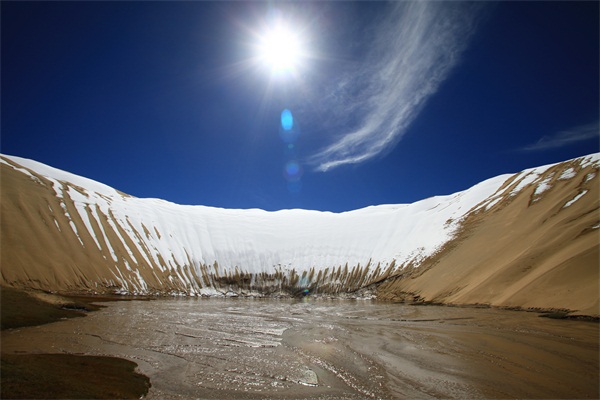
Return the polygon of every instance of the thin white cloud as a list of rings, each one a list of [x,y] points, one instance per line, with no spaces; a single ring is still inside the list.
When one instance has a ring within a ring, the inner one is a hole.
[[[548,135],[544,136],[534,143],[518,150],[525,151],[541,151],[551,149],[558,148],[576,143],[593,139],[600,140],[600,121],[595,121],[595,122],[585,125],[578,126],[567,130],[561,131],[552,135]]]
[[[392,149],[403,136],[426,102],[438,89],[458,61],[474,29],[474,24],[480,5],[476,3],[462,3],[426,1],[392,2],[387,17],[378,25],[372,45],[362,64],[357,67],[356,71],[348,74],[338,80],[335,90],[329,96],[333,114],[342,117],[339,127],[349,129],[338,136],[336,140],[313,155],[308,161],[316,170],[325,171],[342,165],[360,163]]]

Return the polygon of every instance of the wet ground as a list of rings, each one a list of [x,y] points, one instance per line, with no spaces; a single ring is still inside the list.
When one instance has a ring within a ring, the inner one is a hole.
[[[2,351],[12,353],[63,353],[118,356],[137,362],[140,372],[150,377],[152,385],[148,399],[261,399],[334,399],[495,398],[599,398],[599,323],[540,318],[534,313],[488,309],[401,305],[368,301],[336,301],[305,298],[301,301],[245,299],[178,299],[109,303],[107,308],[90,314],[85,318],[72,319],[51,324],[2,332]]]

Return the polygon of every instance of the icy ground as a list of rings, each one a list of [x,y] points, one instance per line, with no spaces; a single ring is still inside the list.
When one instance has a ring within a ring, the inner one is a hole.
[[[499,398],[592,398],[598,394],[598,323],[553,320],[529,313],[492,309],[413,306],[365,301],[340,301],[250,299],[209,299],[184,298],[176,300],[170,299],[108,303],[108,308],[80,318],[3,334],[3,352],[51,352],[80,353],[123,357],[138,363],[139,371],[150,377],[152,385],[147,399],[306,399]]]

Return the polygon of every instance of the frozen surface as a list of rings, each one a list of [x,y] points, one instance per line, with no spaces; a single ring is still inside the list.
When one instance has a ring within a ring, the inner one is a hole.
[[[598,323],[552,320],[531,313],[485,309],[412,306],[366,301],[322,301],[306,298],[302,301],[230,299],[185,299],[107,303],[108,308],[82,318],[2,333],[3,352],[60,352],[124,357],[138,363],[139,371],[150,377],[152,386],[147,399],[405,399],[456,398],[595,398],[598,393]]]

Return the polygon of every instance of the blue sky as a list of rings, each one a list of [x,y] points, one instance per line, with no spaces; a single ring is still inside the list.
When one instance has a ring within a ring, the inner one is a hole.
[[[234,208],[304,208],[339,212],[377,204],[406,203],[463,190],[484,179],[599,151],[599,2],[592,2],[211,2],[1,2],[1,152],[29,158],[105,183],[133,196],[161,198],[178,203]],[[270,30],[279,24],[288,28],[301,46],[295,66],[275,71],[259,52]],[[288,131],[280,125],[283,110],[290,111],[294,124]]]

